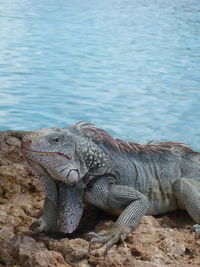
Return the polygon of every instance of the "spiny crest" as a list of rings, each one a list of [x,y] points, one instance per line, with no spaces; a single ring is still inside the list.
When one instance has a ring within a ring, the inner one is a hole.
[[[142,152],[147,154],[151,154],[155,152],[163,153],[167,150],[173,149],[181,151],[184,151],[193,152],[193,150],[183,143],[173,142],[160,142],[156,143],[152,141],[144,145],[132,142],[127,142],[120,139],[116,139],[110,134],[104,130],[97,128],[94,124],[90,123],[84,123],[84,121],[81,121],[70,127],[78,129],[81,132],[87,136],[92,138],[95,141],[106,143],[112,146],[116,151],[121,152],[126,152],[124,151],[131,152],[135,152],[137,153]]]
[[[92,138],[92,139],[96,141],[110,144],[112,147],[118,151],[120,151],[120,148],[118,147],[118,143],[116,139],[110,134],[104,130],[101,129],[96,127],[94,124],[90,123],[85,123],[82,121],[79,122],[73,126],[71,127],[74,127],[78,129],[81,132],[87,136]]]

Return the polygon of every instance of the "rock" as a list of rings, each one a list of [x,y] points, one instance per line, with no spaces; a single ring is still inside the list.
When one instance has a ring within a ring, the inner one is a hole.
[[[131,250],[127,247],[121,247],[121,245],[118,249],[117,246],[114,246],[113,248],[109,250],[104,260],[103,256],[102,258],[102,266],[124,266],[131,267],[134,260],[133,256],[131,254]],[[100,267],[101,265],[101,264],[99,265]]]
[[[19,241],[17,242],[16,243],[19,256],[19,260],[21,264],[30,260],[31,257],[32,259],[32,254],[35,254],[36,252],[47,251],[46,247],[45,246],[42,242],[37,242],[32,238],[28,236],[21,236],[23,237],[19,237]]]
[[[166,253],[172,257],[170,258],[177,259],[181,257],[185,254],[186,250],[185,246],[184,245],[184,244],[179,243],[175,241],[171,238],[168,237],[166,238],[165,239],[161,241],[160,246],[161,248],[162,246],[162,250]]]
[[[82,239],[78,238],[69,240],[70,239],[65,238],[58,241],[54,240],[50,240],[49,243],[49,247],[52,251],[53,250],[60,252],[63,256],[66,262],[71,263],[77,262],[84,258],[88,254],[89,250],[89,243],[86,241]]]
[[[83,260],[79,262],[76,264],[76,267],[91,267],[91,266],[88,262],[88,260]]]
[[[167,264],[171,263],[171,261],[168,256],[169,255],[164,254],[159,248],[155,247],[150,249],[149,248],[148,252],[145,253],[144,251],[142,254],[142,259],[146,261],[150,261],[151,262],[160,264],[164,263]]]
[[[170,265],[168,265],[155,263],[147,261],[144,261],[138,260],[133,262],[133,267],[166,267]]]
[[[27,267],[33,267],[31,266],[38,267],[71,267],[71,265],[67,264],[64,260],[62,255],[59,253],[55,251],[39,251],[41,252],[32,253],[26,262],[25,262]]]
[[[11,264],[22,263],[26,261],[30,256],[32,253],[43,250],[47,250],[43,243],[39,242],[37,242],[32,238],[28,236],[16,236],[12,238],[7,240],[2,240],[0,243],[0,257],[3,262],[7,264]]]
[[[86,241],[82,239],[78,238],[74,239],[69,241],[69,245],[65,250],[66,254],[68,254],[71,260],[79,260],[81,259],[88,254],[89,250],[89,243]],[[66,256],[65,257],[66,259]]]
[[[188,215],[183,212],[175,212],[156,218],[152,216],[145,216],[140,220],[140,224],[130,233],[124,243],[120,242],[112,247],[105,255],[101,254],[103,250],[100,244],[92,244],[89,250],[88,238],[86,234],[90,231],[101,232],[108,232],[114,223],[115,218],[109,216],[95,208],[88,209],[87,207],[83,220],[81,220],[81,226],[71,238],[53,239],[44,234],[34,239],[28,229],[32,222],[41,215],[44,198],[44,194],[40,185],[33,175],[27,168],[24,160],[19,150],[20,142],[15,138],[8,136],[6,132],[0,134],[0,265],[5,266],[36,266],[47,267],[56,266],[67,267],[71,266],[76,267],[88,267],[92,266],[103,267],[130,266],[143,267],[182,266],[180,267],[200,266],[200,241],[195,241],[194,235],[190,235],[189,230],[194,223]],[[7,142],[2,142],[4,137]]]
[[[71,265],[66,264],[62,255],[59,253],[55,251],[48,251],[43,242],[37,242],[32,238],[28,236],[17,236],[9,240],[1,241],[0,246],[0,256],[1,260],[4,264],[8,265],[21,264],[19,265],[24,266],[33,267],[31,266],[45,267],[64,266],[68,267]]]
[[[21,146],[21,140],[15,137],[7,135],[5,135],[4,142],[5,142],[4,145],[6,149],[6,145],[8,145],[7,148],[11,151],[15,149],[16,148],[20,148]]]

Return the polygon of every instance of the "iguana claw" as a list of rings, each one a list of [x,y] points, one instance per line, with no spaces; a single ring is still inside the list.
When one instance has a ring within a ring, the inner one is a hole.
[[[47,227],[45,222],[43,218],[42,217],[32,223],[29,228],[29,229],[35,233],[35,234],[39,234],[43,232],[47,232]]]
[[[200,238],[200,225],[198,224],[196,224],[192,226],[190,230],[190,233],[193,233],[194,231],[195,235],[195,240],[199,240],[197,239]]]
[[[115,244],[119,241],[121,240],[124,241],[128,234],[132,230],[128,227],[120,226],[114,226],[109,232],[105,233],[99,234],[92,232],[91,231],[88,235],[92,238],[90,242],[93,243],[101,243],[106,245],[106,250],[108,250]]]

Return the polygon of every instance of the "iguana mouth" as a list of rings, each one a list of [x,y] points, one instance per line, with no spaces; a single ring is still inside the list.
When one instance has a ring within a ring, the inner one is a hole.
[[[47,155],[52,156],[58,156],[56,155],[62,156],[68,159],[68,160],[72,160],[70,159],[72,158],[67,155],[60,152],[50,152],[38,151],[32,150],[21,148],[22,153],[23,151],[27,152],[36,153],[39,155],[45,155],[43,156]]]

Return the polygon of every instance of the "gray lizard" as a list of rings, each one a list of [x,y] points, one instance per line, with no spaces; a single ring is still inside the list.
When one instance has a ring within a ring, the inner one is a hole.
[[[37,232],[44,232],[49,233],[60,230],[65,233],[71,233],[77,228],[84,209],[84,203],[88,202],[108,212],[119,216],[111,230],[105,234],[90,233],[93,242],[105,243],[109,247],[120,240],[124,240],[129,232],[136,226],[143,215],[158,215],[179,209],[185,209],[197,224],[193,226],[192,230],[197,238],[200,236],[200,153],[194,151],[182,143],[165,142],[153,143],[142,145],[113,138],[109,133],[88,123],[79,123],[70,127],[40,129],[22,134],[22,141],[21,150],[29,165],[43,184],[46,195],[42,217],[31,227]]]

